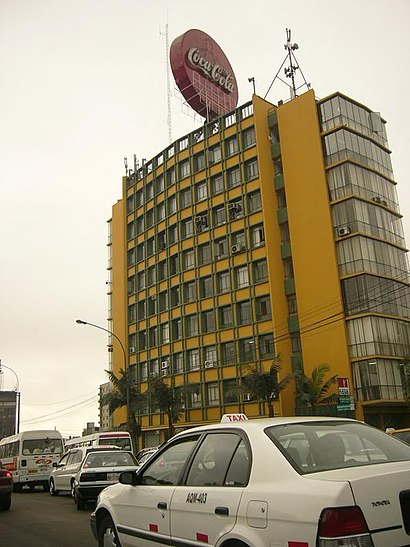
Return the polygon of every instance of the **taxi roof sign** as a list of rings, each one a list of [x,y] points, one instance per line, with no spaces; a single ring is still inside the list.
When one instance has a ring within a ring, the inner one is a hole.
[[[222,416],[221,423],[233,422],[244,421],[248,420],[247,416],[245,414],[241,413],[236,413],[238,414],[225,414]]]

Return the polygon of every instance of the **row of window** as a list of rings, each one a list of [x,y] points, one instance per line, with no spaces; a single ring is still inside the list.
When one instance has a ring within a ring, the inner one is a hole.
[[[138,330],[138,333],[129,335],[129,347],[133,348],[133,352],[145,350],[149,348],[201,334],[205,334],[232,327],[272,319],[271,308],[269,296],[262,296],[255,299],[254,309],[250,300],[245,300],[234,304],[230,304],[188,315],[176,318],[171,321],[164,322],[147,329]],[[130,322],[140,319],[139,314],[145,312],[138,306],[146,301],[142,301],[135,306],[129,307]]]
[[[200,232],[209,229],[212,219],[212,226],[215,227],[225,223],[229,220],[232,221],[242,217],[246,214],[250,214],[262,210],[260,189],[248,194],[245,200],[241,197],[228,201],[226,206],[222,204],[212,208],[209,212],[202,212],[190,218],[193,234],[194,226],[196,232]],[[161,203],[127,224],[127,239],[129,240],[143,233],[151,227],[165,219],[165,204]],[[172,237],[172,242],[178,241],[178,225],[174,224],[169,227]],[[187,230],[181,228],[181,234],[185,234]],[[191,203],[184,203],[184,208]],[[164,241],[166,241],[166,237],[164,233]],[[181,192],[181,199],[184,192]],[[180,225],[184,225],[182,221]]]
[[[387,138],[385,128],[385,124],[381,118],[379,113],[375,112],[370,112],[366,109],[340,96],[336,96],[331,99],[320,104],[320,113],[322,124],[322,130],[326,131],[341,125],[347,126],[376,140],[387,147]]]
[[[268,277],[266,258],[252,262],[250,266],[252,277],[250,281],[248,265],[242,265],[236,268],[217,272],[213,280],[210,275],[183,283],[180,291],[180,286],[173,287],[168,291],[161,291],[157,295],[151,296],[146,300],[141,300],[139,304],[133,306],[141,306],[140,310],[144,315],[150,311],[154,314],[158,312],[160,313],[180,304],[193,302],[201,298],[208,298],[214,296],[214,294],[222,294],[231,292],[233,288],[239,289],[267,281]],[[133,276],[128,279],[128,288],[129,294],[144,289],[145,285],[145,276],[146,272],[142,271],[137,276]],[[141,319],[145,317],[145,315],[138,318]],[[215,281],[215,287],[212,285]]]
[[[204,170],[207,166],[211,166],[240,152],[240,150],[246,150],[255,144],[255,130],[253,126],[225,139],[222,143],[218,143],[206,149],[196,153],[185,159],[178,162],[176,166],[171,166],[152,180],[144,185],[139,194],[137,199],[141,200],[141,204],[148,201],[158,194],[164,191],[166,187],[173,185],[177,180],[181,180],[192,174]],[[148,174],[153,171],[147,163],[144,167],[145,174]],[[185,149],[188,147],[188,136],[181,142],[186,143]]]
[[[327,165],[350,158],[377,170],[388,177],[393,178],[393,174],[390,154],[370,140],[343,129],[341,129],[324,137],[326,160]]]
[[[207,124],[175,142],[157,156],[148,162],[144,160],[142,167],[136,166],[135,178],[139,180],[148,174],[152,173],[154,169],[162,165],[167,160],[191,146],[203,141],[241,121],[249,117],[253,114],[253,107],[252,103],[247,103],[238,109]],[[131,169],[129,175],[129,181],[135,180]],[[246,147],[247,138],[243,136],[244,147]]]
[[[252,338],[241,339],[236,342],[233,340],[228,342],[222,343],[217,346],[214,345],[191,349],[184,352],[179,352],[142,362],[132,366],[136,381],[142,382],[147,380],[149,375],[159,375],[163,376],[179,374],[186,372],[198,370],[204,370],[221,366],[229,366],[247,362],[268,359],[274,357],[275,353],[273,334],[269,333],[258,337],[256,341]]]
[[[227,237],[219,238],[212,243],[208,242],[202,245],[198,246],[197,261],[199,265],[207,263],[211,261],[211,249],[213,245],[214,256],[213,259],[217,260],[239,252],[243,252],[248,248],[256,248],[265,245],[265,236],[262,223],[249,228],[249,247],[246,243],[246,235],[244,231],[234,232],[231,236],[229,246]],[[142,261],[156,252],[156,245],[158,252],[175,243],[176,234],[169,230],[158,235],[157,239],[153,238],[141,243],[127,251],[127,266],[130,267]],[[187,263],[186,255],[181,255],[181,252],[170,256],[166,259],[146,269],[145,278],[147,286],[173,275],[185,269],[191,269],[188,267],[184,268]],[[183,237],[189,237],[193,235],[193,226],[194,220],[188,219],[181,223],[181,229]],[[191,257],[195,256],[194,250],[191,248]],[[181,256],[184,257],[181,264]]]
[[[346,162],[328,170],[327,175],[327,179],[332,201],[354,194],[365,199],[372,200],[398,212],[398,200],[396,186],[391,182],[385,178],[374,172],[354,164]]]
[[[214,196],[221,193],[226,189],[230,189],[239,186],[244,182],[250,181],[258,177],[259,173],[259,168],[257,158],[252,158],[241,165],[237,165],[225,171],[225,173],[218,173],[191,186],[180,191],[179,194],[179,207],[182,209],[192,204],[194,200],[197,203],[205,200],[210,196]],[[145,184],[143,189],[138,190],[135,194],[128,196],[126,204],[127,215],[140,207],[146,202],[150,201],[154,196],[152,188],[152,182]],[[156,207],[154,212],[151,208],[151,217],[157,222],[164,219],[166,215],[170,215],[176,212],[177,208],[177,199],[175,193],[167,198],[166,202],[161,200]]]
[[[365,360],[353,363],[353,371],[356,395],[359,400],[372,400],[383,399],[392,400],[403,399],[405,396],[403,389],[403,378],[397,361],[386,359],[373,359],[370,361]]]

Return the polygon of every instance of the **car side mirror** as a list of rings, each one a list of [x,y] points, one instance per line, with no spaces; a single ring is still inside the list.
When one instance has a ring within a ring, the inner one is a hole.
[[[58,463],[57,462],[53,462],[52,466],[53,468],[57,468],[58,467]]]
[[[138,484],[140,482],[136,473],[132,471],[125,471],[119,474],[119,481],[122,485],[123,484],[134,486]]]

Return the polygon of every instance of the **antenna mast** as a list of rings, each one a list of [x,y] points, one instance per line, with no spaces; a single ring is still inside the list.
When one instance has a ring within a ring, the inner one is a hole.
[[[284,47],[285,47],[287,54],[267,91],[264,97],[265,99],[271,89],[274,82],[278,79],[290,88],[290,98],[292,99],[296,97],[299,89],[305,85],[309,90],[311,86],[306,80],[294,54],[295,50],[299,49],[298,43],[291,43],[291,30],[286,28],[286,33],[287,41]],[[279,74],[283,66],[288,59],[289,66],[285,67],[284,72],[286,77],[291,79],[291,85],[282,79]],[[295,81],[295,74],[298,69],[303,79],[303,83],[297,87]]]
[[[160,34],[165,36],[165,46],[166,50],[165,53],[166,69],[167,91],[167,119],[168,133],[169,143],[172,143],[172,125],[171,102],[171,94],[170,77],[169,54],[169,37],[168,22],[165,26],[165,34],[160,29]]]

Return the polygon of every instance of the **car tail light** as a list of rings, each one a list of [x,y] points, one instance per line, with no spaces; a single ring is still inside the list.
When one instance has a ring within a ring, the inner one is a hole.
[[[323,510],[319,520],[318,535],[318,547],[373,547],[373,544],[366,521],[360,508],[355,505],[350,507],[328,508]]]

